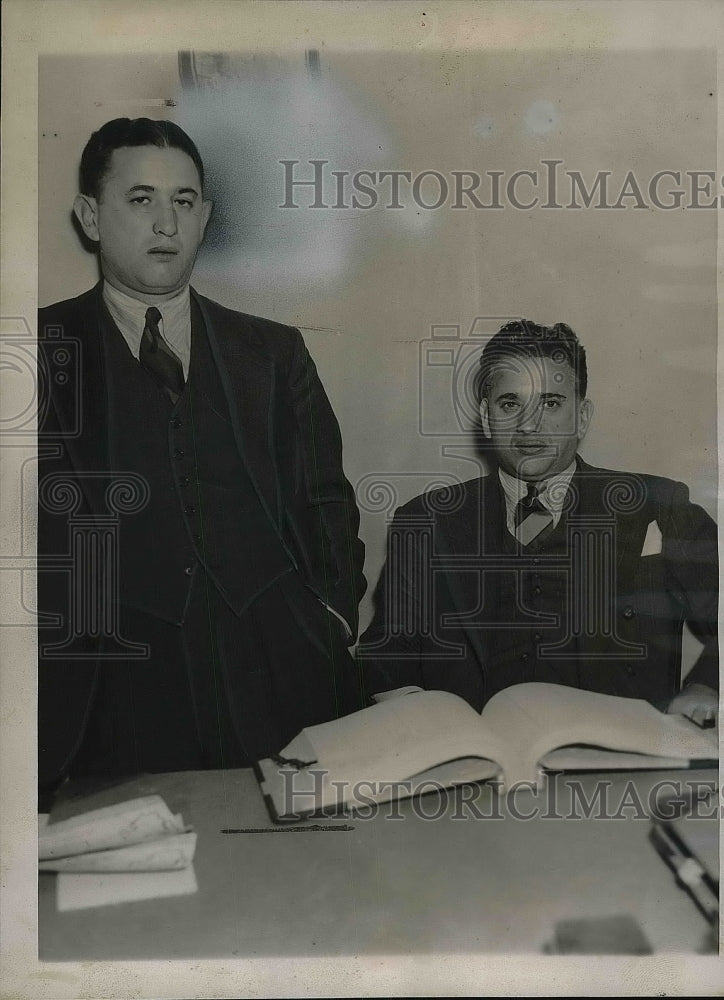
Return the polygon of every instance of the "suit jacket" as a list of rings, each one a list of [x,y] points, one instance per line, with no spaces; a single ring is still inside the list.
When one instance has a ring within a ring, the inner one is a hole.
[[[562,682],[613,694],[643,698],[661,706],[679,689],[682,626],[685,620],[705,647],[687,679],[718,687],[717,626],[717,536],[715,522],[699,507],[690,502],[686,485],[663,478],[597,469],[578,459],[560,529],[570,541],[563,558],[549,563],[547,568],[568,574],[568,594],[578,591],[587,572],[577,560],[586,547],[580,544],[581,532],[600,540],[598,561],[593,564],[595,581],[609,580],[611,620],[589,633],[573,624],[564,651],[568,659],[552,656],[551,671],[560,663]],[[499,594],[516,546],[506,527],[504,498],[497,473],[417,497],[398,510],[391,526],[387,562],[379,585],[374,619],[360,641],[359,654],[368,695],[408,684],[456,692],[479,710],[501,683],[490,684],[498,629],[507,627],[500,619]],[[527,568],[532,570],[533,548],[521,552]],[[597,599],[589,581],[588,600]],[[540,563],[547,558],[542,547]]]
[[[359,516],[352,487],[343,475],[341,437],[336,419],[299,330],[228,309],[192,290],[192,295],[202,314],[211,351],[221,380],[238,450],[275,536],[308,587],[349,624],[354,639],[358,624],[358,605],[366,586],[362,571],[365,547],[358,537]],[[94,638],[78,636],[73,648],[83,653],[71,662],[43,657],[45,608],[68,607],[69,576],[52,568],[54,560],[68,559],[68,514],[57,501],[70,491],[75,512],[100,522],[108,515],[109,447],[102,316],[102,287],[100,283],[84,295],[40,309],[39,325],[41,385],[44,389],[39,420],[39,517],[38,540],[40,632],[39,733],[42,761],[68,761],[79,744],[92,699],[96,667]],[[75,485],[58,486],[58,475]]]

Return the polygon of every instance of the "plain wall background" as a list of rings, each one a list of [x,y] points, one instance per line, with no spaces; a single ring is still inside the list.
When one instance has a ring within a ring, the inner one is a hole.
[[[301,326],[341,424],[347,477],[359,488],[370,590],[361,609],[365,625],[383,557],[386,527],[393,505],[448,479],[478,475],[470,434],[447,421],[453,409],[449,368],[421,365],[421,347],[437,324],[469,329],[476,316],[523,316],[545,323],[563,320],[575,328],[587,350],[595,418],[581,453],[593,464],[668,476],[688,482],[694,499],[716,514],[716,225],[715,210],[486,210],[418,209],[404,193],[405,210],[285,210],[282,159],[298,159],[300,176],[311,176],[310,158],[328,159],[328,170],[382,169],[506,171],[540,168],[541,158],[556,158],[591,181],[597,170],[611,170],[611,190],[618,191],[629,169],[645,184],[658,170],[715,169],[715,58],[709,51],[344,53],[322,50],[318,55],[196,54],[184,59],[196,87],[182,88],[176,55],[42,57],[39,81],[39,303],[44,304],[80,293],[98,279],[96,260],[81,247],[70,217],[80,152],[91,131],[114,116],[174,118],[196,139],[207,166],[216,212],[194,274],[195,287],[231,307]],[[453,434],[421,434],[421,424]]]

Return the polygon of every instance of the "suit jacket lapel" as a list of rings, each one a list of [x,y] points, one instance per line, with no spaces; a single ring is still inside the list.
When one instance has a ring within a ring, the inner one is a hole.
[[[279,486],[269,454],[269,442],[272,436],[273,407],[275,388],[275,370],[271,358],[254,349],[252,329],[239,329],[238,322],[231,331],[223,313],[215,303],[192,290],[191,294],[201,313],[212,353],[223,388],[239,454],[246,467],[255,490],[265,511],[277,529],[282,510]]]
[[[606,588],[608,595],[600,594],[598,601],[611,601],[611,624],[616,634],[618,615],[622,602],[627,602],[632,589],[647,521],[647,507],[643,481],[638,476],[624,472],[613,472],[589,466],[579,458],[577,471],[572,480],[575,490],[575,501],[569,515],[579,518],[583,529],[593,530],[597,523],[612,530],[614,553],[613,572],[606,570],[605,561],[578,571],[588,574],[593,570],[597,577],[599,588]],[[577,647],[588,656],[611,651],[611,644],[616,642],[616,636],[598,626],[591,634],[577,636]],[[599,546],[595,546],[602,561],[606,559]]]
[[[616,576],[629,575],[639,556],[647,522],[646,513],[646,499],[643,482],[636,474],[623,472],[612,472],[589,466],[578,457],[577,462],[578,467],[572,481],[574,488],[574,503],[569,515],[581,518],[584,525],[593,526],[596,519],[601,518],[610,522],[613,518]]]
[[[510,549],[508,539],[512,539],[507,529],[507,519],[505,502],[502,487],[496,470],[484,479],[482,511],[484,534],[484,554],[499,554]]]

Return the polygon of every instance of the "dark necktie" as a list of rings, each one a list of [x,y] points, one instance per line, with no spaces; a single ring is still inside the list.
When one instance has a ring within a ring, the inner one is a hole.
[[[185,384],[182,365],[178,357],[163,339],[159,331],[160,311],[155,307],[149,307],[146,312],[145,323],[141,341],[139,357],[140,364],[150,373],[167,393],[175,404],[182,392]]]
[[[515,536],[524,545],[528,544],[553,522],[553,516],[544,506],[538,496],[539,491],[534,483],[528,483],[528,494],[520,500],[516,506],[514,513]]]

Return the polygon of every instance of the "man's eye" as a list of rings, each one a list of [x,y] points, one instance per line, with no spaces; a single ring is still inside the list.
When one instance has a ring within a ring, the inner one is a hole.
[[[518,406],[518,402],[511,400],[505,400],[500,404],[501,408],[504,412],[510,412]]]
[[[189,208],[193,207],[193,203],[190,199],[184,198],[176,198],[176,204],[184,208]]]
[[[544,406],[549,409],[556,409],[560,407],[560,401],[555,399],[549,399],[544,401]]]
[[[131,204],[143,204],[150,203],[149,197],[145,195],[142,195],[131,198]]]

